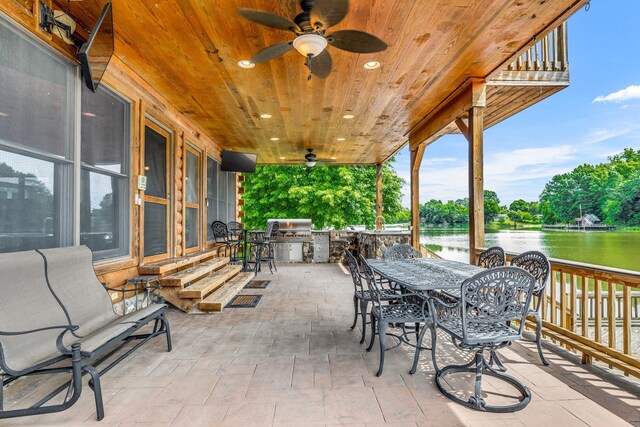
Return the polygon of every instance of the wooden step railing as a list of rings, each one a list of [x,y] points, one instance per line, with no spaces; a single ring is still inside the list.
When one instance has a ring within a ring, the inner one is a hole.
[[[592,358],[598,359],[629,374],[640,376],[640,272],[550,258],[551,268],[550,279],[546,288],[541,311],[543,322],[543,334],[574,351],[582,353],[582,363],[591,363]],[[517,254],[508,252],[507,261]]]
[[[567,24],[565,20],[560,26],[553,30],[545,36],[539,39],[528,49],[506,68],[509,71],[566,71],[568,68],[568,57],[567,48],[568,44],[567,31]]]

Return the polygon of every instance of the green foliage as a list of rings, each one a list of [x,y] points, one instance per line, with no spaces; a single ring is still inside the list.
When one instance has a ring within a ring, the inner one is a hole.
[[[609,224],[621,224],[636,225],[640,224],[640,150],[634,150],[629,148],[617,155],[610,157],[608,162],[595,165],[584,164],[567,173],[554,176],[546,186],[540,197],[540,209],[545,223],[569,223],[579,216],[580,212],[594,214]]]
[[[469,207],[468,197],[445,203],[439,200],[431,200],[420,206],[420,215],[421,221],[431,224],[444,224],[455,225],[468,223],[468,205]],[[500,201],[496,193],[489,190],[484,190],[484,208],[485,222],[489,222],[493,220],[495,216],[501,213]]]
[[[268,218],[311,218],[315,228],[333,227],[342,228],[351,224],[364,224],[371,228],[375,225],[376,213],[375,209],[376,195],[376,166],[337,166],[317,167],[269,165],[260,165],[254,174],[246,174],[244,186],[245,213],[244,222],[248,228],[263,228]],[[401,205],[401,189],[404,182],[395,172],[391,164],[392,160],[383,164],[383,216],[386,222],[395,222],[396,217],[404,211]]]

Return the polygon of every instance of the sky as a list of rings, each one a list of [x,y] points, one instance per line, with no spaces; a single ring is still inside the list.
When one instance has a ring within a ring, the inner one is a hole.
[[[496,191],[503,206],[517,199],[537,201],[545,185],[554,175],[568,172],[582,163],[598,164],[626,148],[640,149],[640,27],[636,18],[640,15],[640,0],[592,0],[589,11],[582,9],[574,14],[568,21],[570,81],[569,87],[484,131],[484,189]],[[432,199],[453,200],[468,196],[467,177],[467,143],[462,135],[447,135],[426,147],[420,174],[420,204]],[[407,182],[403,191],[403,206],[410,207],[409,182],[409,150],[405,146],[396,157],[395,169]]]

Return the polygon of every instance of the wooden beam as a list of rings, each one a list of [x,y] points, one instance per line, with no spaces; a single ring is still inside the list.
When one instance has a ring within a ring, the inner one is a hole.
[[[411,244],[416,248],[420,247],[419,209],[419,172],[426,144],[422,144],[410,151],[411,180],[410,183],[411,205]]]
[[[410,150],[414,150],[414,148],[421,144],[425,144],[434,140],[433,136],[438,134],[441,130],[453,122],[462,117],[466,116],[469,110],[474,107],[486,107],[486,80],[478,78],[469,78],[457,91],[452,94],[442,103],[440,107],[427,116],[409,132]]]
[[[383,164],[379,162],[376,166],[376,230],[380,231],[383,227],[383,218],[382,214],[383,210],[382,189],[382,176]]]
[[[469,144],[469,163],[468,167],[469,179],[469,238],[470,260],[471,264],[476,264],[476,248],[484,247],[484,215],[483,160],[483,119],[484,107],[472,107],[469,111],[469,123],[466,136]]]

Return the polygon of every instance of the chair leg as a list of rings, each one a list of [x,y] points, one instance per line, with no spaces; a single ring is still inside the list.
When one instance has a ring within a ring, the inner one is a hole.
[[[476,409],[481,409],[485,407],[486,403],[482,396],[482,375],[484,371],[484,357],[482,351],[477,351],[475,357],[476,372],[475,381],[475,385],[474,396],[469,396],[469,403],[473,405]]]
[[[351,328],[353,330],[357,324],[358,316],[359,313],[358,308],[359,307],[358,298],[357,298],[354,293],[353,301],[354,303],[354,320],[352,325]]]
[[[415,352],[413,365],[409,373],[411,374],[415,374],[417,367],[422,347],[422,343],[424,335],[427,329],[427,327],[423,327],[422,329],[417,336],[416,348]],[[419,329],[419,323],[417,323],[416,326],[416,331],[420,330]]]
[[[385,346],[385,342],[384,344],[387,328],[387,322],[380,320],[378,323],[378,335],[380,350],[380,360],[379,369],[375,376],[381,376],[383,371],[384,365],[385,351],[386,353]]]
[[[269,244],[270,259],[274,269],[277,273],[277,269],[275,261],[275,257],[274,248],[272,244]]]
[[[439,369],[437,365],[436,353],[436,349],[437,333],[435,325],[430,325],[429,327],[431,331],[431,344],[432,362],[434,369],[435,372],[438,373]]]
[[[170,352],[172,351],[172,342],[170,328],[168,320],[163,313],[160,318],[165,331],[167,343],[167,351]]]
[[[101,421],[104,417],[104,410],[100,379],[100,375],[96,369],[92,366],[88,365],[84,367],[83,366],[83,370],[89,373],[91,377],[89,382],[89,386],[94,392],[96,409],[97,419]]]
[[[360,344],[363,344],[365,342],[366,330],[366,317],[368,304],[368,300],[363,299],[361,300],[360,301],[360,310],[362,323],[361,328],[362,333],[361,336]]]
[[[375,341],[376,323],[376,319],[372,311],[370,315],[371,331],[370,338],[370,342],[366,350],[369,353],[372,349]]]
[[[491,367],[496,370],[503,372],[506,372],[507,370],[506,366],[502,363],[498,355],[495,350],[491,350],[490,353],[490,358],[487,365]],[[494,364],[497,368],[494,368]]]
[[[535,315],[536,325],[536,342],[539,355],[540,358],[542,362],[545,366],[549,366],[549,363],[544,356],[542,350],[541,338],[542,336],[542,324],[541,319],[539,315],[537,315],[536,317]]]

